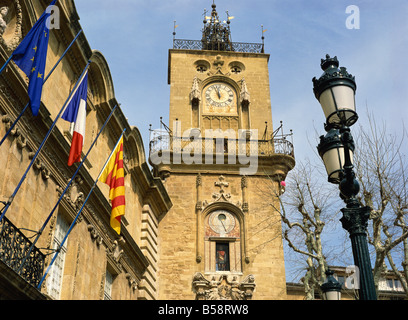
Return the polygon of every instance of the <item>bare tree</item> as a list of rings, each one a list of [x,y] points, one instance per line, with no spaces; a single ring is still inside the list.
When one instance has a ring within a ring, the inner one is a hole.
[[[322,175],[319,171],[319,168],[315,166],[308,161],[302,163],[298,161],[295,169],[290,172],[287,179],[284,195],[279,197],[280,208],[275,208],[281,215],[283,226],[283,237],[287,242],[289,247],[295,252],[302,255],[306,261],[306,272],[302,280],[305,287],[306,300],[314,299],[316,292],[320,293],[320,286],[326,279],[325,273],[327,269],[327,255],[330,254],[329,247],[324,246],[322,237],[325,226],[332,223],[336,215],[329,211],[331,202],[336,201],[332,196],[334,192],[326,185],[322,184]]]
[[[371,207],[368,241],[373,248],[374,272],[375,287],[378,291],[379,282],[387,270],[386,261],[400,281],[405,292],[408,293],[408,164],[406,152],[407,148],[407,132],[403,130],[402,135],[390,134],[385,124],[379,127],[372,116],[368,115],[368,127],[356,127],[353,131],[356,144],[354,159],[355,172],[361,188],[359,200],[363,206]],[[306,267],[303,271],[303,282],[305,286],[306,299],[314,299],[315,293],[320,291],[320,286],[324,281],[327,268],[327,261],[332,259],[331,254],[337,254],[336,261],[340,260],[339,255],[350,257],[351,253],[347,233],[343,231],[344,241],[339,241],[337,250],[333,251],[322,239],[339,224],[339,209],[345,206],[340,199],[338,185],[328,184],[326,173],[321,172],[324,168],[322,162],[314,166],[308,159],[301,163],[298,159],[296,166],[288,175],[284,194],[274,194],[279,200],[279,207],[273,207],[281,216],[283,227],[283,237],[291,249],[305,258]]]
[[[408,182],[408,164],[406,156],[403,152],[407,150],[407,133],[403,131],[402,136],[398,138],[396,134],[390,134],[385,124],[378,125],[372,115],[368,115],[368,124],[367,128],[360,126],[356,141],[356,148],[354,159],[355,170],[361,187],[361,204],[371,207],[369,232],[368,239],[374,250],[374,279],[375,285],[378,291],[379,280],[387,270],[386,259],[394,272],[399,278],[406,293],[408,293],[408,287],[407,283],[408,277],[408,226],[407,222],[408,204],[407,186]],[[398,270],[397,261],[401,262],[403,271]]]

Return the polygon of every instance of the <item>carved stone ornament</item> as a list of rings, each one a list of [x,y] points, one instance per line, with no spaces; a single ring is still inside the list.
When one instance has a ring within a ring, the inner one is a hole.
[[[254,275],[249,275],[241,282],[239,282],[237,276],[224,274],[219,276],[212,276],[211,280],[207,280],[202,273],[197,272],[194,276],[192,286],[196,294],[196,300],[251,300],[256,286]]]
[[[225,62],[222,58],[221,55],[217,55],[216,58],[216,59],[213,64],[217,71],[216,74],[223,74],[222,71],[221,71]]]
[[[95,241],[98,246],[99,246],[103,243],[103,239],[101,235],[100,235],[96,229],[92,224],[88,224],[88,230],[90,233],[92,240]]]
[[[231,194],[225,192],[224,188],[226,188],[230,185],[229,184],[228,182],[225,182],[225,180],[224,176],[221,175],[219,178],[219,181],[214,182],[214,184],[215,186],[220,188],[219,192],[214,192],[212,196],[215,201],[219,201],[221,200],[225,201],[229,201],[231,197]]]
[[[118,242],[118,240],[114,240],[112,243],[112,249],[109,254],[110,254],[114,261],[118,263],[122,256],[124,252],[124,250],[120,248],[120,242],[124,241],[122,237],[121,238]]]
[[[18,148],[21,149],[25,148],[27,145],[27,140],[25,136],[23,136],[21,132],[18,128],[14,127],[13,130],[10,131],[10,135],[16,138],[16,143]],[[3,115],[2,117],[2,121],[5,125],[5,127],[6,131],[10,130],[12,123],[12,122],[9,116],[7,115]]]
[[[7,6],[1,7],[0,8],[0,34],[2,37],[7,28],[7,24],[6,20],[7,14],[8,16],[9,8]]]
[[[43,180],[47,180],[51,177],[51,173],[50,171],[43,162],[38,158],[34,161],[33,165],[33,169],[36,170],[38,170],[40,172],[43,179]],[[30,160],[32,160],[34,158],[35,154],[35,152],[30,152],[28,155]],[[62,193],[61,187],[57,187],[57,193],[58,191],[60,196]],[[18,146],[20,142],[18,141],[17,140],[17,144]],[[26,145],[24,141],[24,148],[25,146]],[[22,140],[21,141],[21,143],[23,143]]]
[[[136,291],[138,287],[138,285],[137,281],[133,278],[131,274],[127,273],[126,274],[126,279],[128,280],[129,286],[134,290],[132,291]]]
[[[202,186],[202,178],[201,173],[198,173],[197,177],[196,178],[196,187]]]
[[[201,91],[199,87],[199,81],[197,77],[195,77],[193,81],[192,92],[191,90],[190,96],[190,100],[193,104],[195,103],[199,103],[200,100],[201,102]]]
[[[249,105],[250,103],[250,94],[247,87],[245,79],[243,78],[241,82],[241,86],[240,99],[241,104],[244,104]]]
[[[80,188],[83,183],[82,177],[78,176],[77,176],[71,184],[64,195],[64,197],[71,205],[73,207],[78,210],[82,205],[85,199],[84,193],[80,191]],[[59,187],[57,188],[58,194],[60,197],[65,188]]]
[[[11,127],[11,120],[9,116],[7,115],[3,115],[2,117],[2,121],[5,125],[5,129],[8,131]],[[11,133],[13,134],[14,129]]]
[[[27,140],[24,135],[19,135],[17,138],[16,143],[18,148],[21,149],[25,148],[27,145]],[[47,179],[49,178],[49,174],[48,173],[48,177]]]
[[[20,2],[19,0],[7,0],[1,1],[0,8],[0,43],[8,52],[12,52],[16,49],[22,38],[22,21],[23,17]]]

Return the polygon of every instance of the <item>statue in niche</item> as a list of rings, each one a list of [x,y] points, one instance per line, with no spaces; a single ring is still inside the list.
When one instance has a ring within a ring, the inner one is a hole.
[[[5,6],[4,6],[0,8],[0,35],[1,37],[4,33],[7,27],[7,24],[5,19],[9,11],[9,8]]]

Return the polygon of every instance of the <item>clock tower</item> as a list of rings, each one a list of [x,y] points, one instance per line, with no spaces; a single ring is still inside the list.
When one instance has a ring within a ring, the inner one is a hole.
[[[168,82],[170,86],[170,103],[169,126],[151,132],[150,159],[154,174],[163,180],[173,204],[169,212],[161,216],[158,222],[157,267],[158,299],[286,299],[286,285],[284,261],[278,196],[283,190],[281,183],[295,164],[292,144],[282,136],[278,138],[273,130],[268,67],[269,55],[265,53],[263,44],[231,42],[230,16],[222,23],[213,3],[211,14],[206,12],[201,40],[175,40],[169,52]]]

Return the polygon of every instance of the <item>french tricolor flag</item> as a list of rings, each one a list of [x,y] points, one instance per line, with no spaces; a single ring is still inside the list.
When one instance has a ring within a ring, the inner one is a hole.
[[[68,162],[68,166],[70,166],[74,163],[81,161],[81,156],[83,144],[85,137],[86,113],[87,96],[88,78],[88,72],[86,72],[77,88],[76,92],[72,96],[71,100],[68,104],[62,116],[63,119],[71,123],[73,126],[72,142]]]

